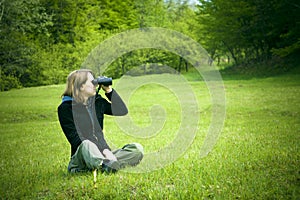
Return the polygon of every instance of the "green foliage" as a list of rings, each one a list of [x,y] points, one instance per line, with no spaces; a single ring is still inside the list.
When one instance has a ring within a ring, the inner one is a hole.
[[[9,75],[5,75],[1,70],[0,79],[0,91],[7,91],[13,88],[20,88],[21,86],[20,82],[19,81],[16,77]]]
[[[0,5],[0,62],[2,79],[14,79],[19,83],[13,85],[32,86],[61,83],[65,77],[59,77],[68,73],[66,72],[80,67],[90,51],[101,42],[120,32],[135,28],[145,29],[149,27],[162,27],[178,31],[190,37],[204,46],[213,60],[219,64],[223,62],[239,64],[246,64],[273,59],[274,55],[285,59],[290,56],[296,56],[299,52],[299,3],[295,0],[284,1],[280,0],[269,1],[265,0],[213,0],[209,1],[201,0],[197,6],[191,5],[191,1],[163,0],[118,0],[114,1],[104,0],[63,0],[1,0]],[[169,65],[180,73],[188,68],[188,64],[182,57],[166,52],[162,53],[155,50],[146,49],[126,54],[116,60],[110,67],[109,75],[118,78],[133,68],[140,65],[151,65],[154,61],[164,65]],[[6,82],[2,82],[3,88],[12,88]]]
[[[3,15],[0,19],[0,46],[1,52],[0,56],[1,70],[1,76],[3,80],[15,80],[15,84],[10,85],[7,81],[3,81],[1,89],[6,88],[10,88],[14,85],[18,87],[21,83],[24,86],[28,84],[26,74],[29,68],[35,65],[34,61],[32,60],[32,56],[35,52],[36,44],[35,38],[39,38],[41,41],[47,38],[47,28],[52,25],[51,16],[46,13],[44,8],[40,4],[40,0],[28,0],[30,1],[15,0],[11,1],[2,1],[1,6]]]
[[[297,55],[300,51],[300,37],[297,42],[292,44],[289,46],[284,47],[282,48],[272,49],[272,52],[276,55],[280,56],[281,57],[286,57],[290,55],[295,54],[296,54],[297,57]]]
[[[179,64],[179,60],[180,56],[171,53],[164,50],[154,49],[139,49],[141,50],[136,50],[128,53],[124,55],[117,59],[110,65],[108,70],[106,70],[106,75],[116,78],[120,77],[125,74],[130,75],[138,76],[139,75],[151,74],[170,73],[174,73],[174,71]],[[171,69],[165,69],[169,67]],[[176,70],[180,71],[179,69]]]
[[[223,55],[229,53],[237,65],[238,64],[265,60],[271,58],[273,52],[284,57],[299,50],[298,42],[300,37],[299,32],[299,4],[295,1],[282,1],[280,0],[264,1],[225,0],[219,0],[205,1],[203,0],[199,6],[198,15],[199,22],[203,24],[202,30],[209,36],[202,39],[213,58],[218,50]]]
[[[0,37],[0,47],[6,51],[0,54],[0,58],[2,77],[4,77],[16,79],[22,86],[33,86],[49,84],[56,84],[64,82],[65,77],[68,72],[74,69],[79,68],[90,51],[102,41],[116,34],[128,29],[137,28],[144,28],[154,26],[170,28],[180,31],[192,36],[194,31],[191,28],[194,23],[193,12],[186,2],[170,1],[166,2],[162,0],[156,1],[151,0],[143,1],[102,1],[94,0],[82,1],[84,0],[74,1],[68,0],[64,1],[32,0],[29,1],[17,0],[1,2],[1,10],[3,14],[0,19],[1,26]],[[184,63],[180,61],[180,57],[167,53],[160,53],[155,50],[141,50],[130,54],[124,55],[116,60],[110,67],[111,70],[106,74],[117,78],[133,68],[140,65],[148,65],[155,62],[165,65],[166,64],[181,71],[181,67]],[[3,82],[2,85],[6,84],[8,82]],[[5,88],[10,88],[10,86],[5,86]]]
[[[136,2],[135,1],[125,0],[117,0],[113,1],[107,0],[103,0],[105,1],[101,1],[100,7],[101,11],[101,16],[99,22],[99,29],[115,30],[114,29],[124,30],[132,28],[136,28],[138,27],[138,23],[137,18],[135,7]]]

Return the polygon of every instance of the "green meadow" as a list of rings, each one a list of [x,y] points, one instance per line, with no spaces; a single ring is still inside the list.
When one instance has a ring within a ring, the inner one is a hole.
[[[209,91],[204,81],[200,79],[198,75],[186,75],[199,107],[195,111],[201,114],[198,122],[190,125],[198,129],[192,142],[182,154],[173,162],[161,168],[141,173],[123,171],[110,175],[98,173],[96,186],[93,182],[93,175],[89,173],[72,175],[66,172],[70,154],[70,147],[59,125],[56,110],[61,101],[60,97],[65,85],[56,85],[18,89],[0,93],[0,143],[1,147],[0,168],[0,195],[2,199],[300,199],[300,191],[300,77],[298,73],[269,77],[248,78],[236,76],[224,76],[224,84],[226,99],[226,116],[223,127],[216,144],[210,153],[206,157],[200,158],[200,151],[211,122],[212,110]],[[118,147],[130,142],[140,142],[144,147],[145,153],[158,152],[167,146],[174,138],[182,120],[180,111],[185,108],[177,98],[177,95],[164,86],[157,84],[146,84],[136,89],[132,94],[128,104],[129,114],[136,127],[147,127],[160,118],[154,114],[156,110],[150,108],[158,104],[165,113],[165,123],[157,134],[144,138],[124,133],[116,121],[114,117],[106,117],[104,127],[107,140],[112,145]],[[172,78],[164,80],[174,88],[179,87],[177,83]],[[121,95],[127,91],[120,91]]]

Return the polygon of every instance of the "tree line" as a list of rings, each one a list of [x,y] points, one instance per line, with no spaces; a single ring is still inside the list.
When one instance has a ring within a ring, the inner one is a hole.
[[[112,1],[108,0],[0,0],[0,91],[7,90],[13,88],[63,83],[67,74],[72,70],[79,68],[92,49],[106,39],[114,35],[130,29],[153,27],[162,27],[178,31],[190,37],[201,44],[208,52],[211,58],[217,63],[224,61],[238,65],[246,63],[255,62],[271,59],[275,56],[283,58],[293,55],[299,54],[300,44],[299,31],[299,3],[295,0],[200,0],[196,3],[188,0],[116,0]],[[151,73],[151,63],[159,63],[170,66],[179,72],[189,69],[189,63],[179,56],[170,52],[154,49],[141,49],[125,54],[112,63],[106,75],[118,78],[134,67],[142,64],[146,65],[143,73]]]

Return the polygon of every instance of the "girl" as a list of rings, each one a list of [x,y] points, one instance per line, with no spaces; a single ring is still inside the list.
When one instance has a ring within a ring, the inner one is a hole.
[[[68,77],[67,80],[66,88],[62,96],[62,102],[58,108],[58,116],[61,127],[65,135],[71,146],[71,158],[68,167],[68,172],[82,172],[91,171],[95,169],[99,169],[103,172],[115,172],[121,168],[129,165],[132,166],[136,165],[143,159],[143,148],[139,143],[126,144],[123,148],[112,151],[105,139],[103,133],[103,124],[104,114],[118,116],[126,115],[128,111],[126,106],[115,90],[110,86],[99,85],[105,92],[105,94],[109,101],[101,97],[96,91],[96,85],[93,84],[94,77],[91,70],[84,69],[71,72]]]

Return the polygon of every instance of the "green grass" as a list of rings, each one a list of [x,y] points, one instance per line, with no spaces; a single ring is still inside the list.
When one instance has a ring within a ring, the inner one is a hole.
[[[210,99],[205,83],[198,80],[197,76],[189,74],[190,83],[196,95],[201,115],[201,119],[198,125],[199,129],[193,142],[186,152],[177,160],[164,168],[146,173],[129,173],[122,171],[116,174],[110,175],[99,174],[97,188],[94,187],[92,174],[69,175],[66,170],[70,153],[70,147],[61,130],[57,118],[56,109],[60,102],[60,95],[64,88],[64,85],[41,87],[27,88],[0,93],[0,143],[1,147],[0,168],[0,194],[3,199],[180,199],[300,199],[300,151],[299,146],[300,134],[300,76],[296,74],[283,75],[275,77],[250,79],[227,78],[224,82],[226,93],[226,119],[222,132],[216,145],[209,155],[201,159],[199,153],[208,127],[210,123],[211,111]],[[141,87],[135,91],[128,105],[130,114],[136,125],[143,127],[151,126],[152,120],[149,116],[149,107],[157,103],[164,107],[167,115],[165,124],[160,133],[149,138],[137,138],[123,133],[116,123],[113,117],[107,117],[105,123],[105,133],[109,141],[117,146],[134,141],[142,143],[146,153],[157,151],[169,144],[175,136],[176,131],[180,122],[180,105],[174,93],[170,92],[167,88],[157,85],[150,86],[146,85]],[[177,87],[176,83],[170,83]]]

